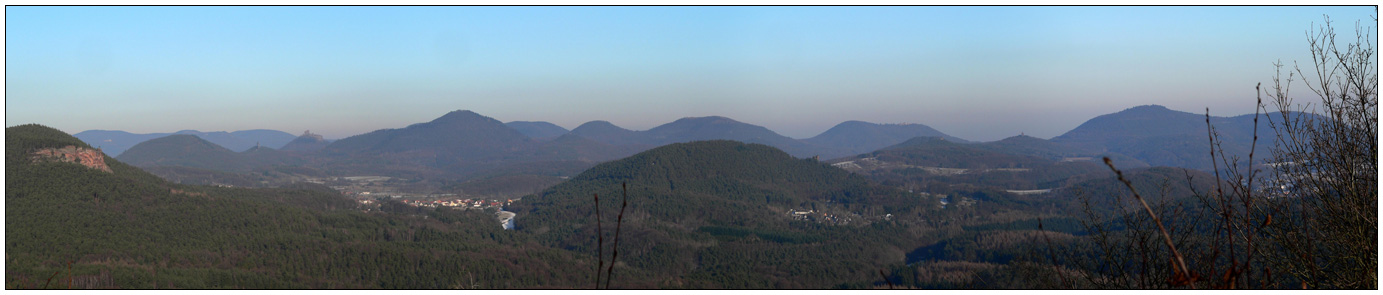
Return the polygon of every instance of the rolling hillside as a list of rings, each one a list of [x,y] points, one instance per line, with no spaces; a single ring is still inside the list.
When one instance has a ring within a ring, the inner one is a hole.
[[[137,166],[181,166],[226,171],[245,172],[253,168],[256,164],[248,162],[245,156],[215,144],[193,135],[172,135],[143,142],[134,146],[116,158],[124,162]]]
[[[1126,155],[1154,166],[1182,167],[1209,171],[1212,167],[1205,115],[1171,110],[1159,105],[1147,105],[1130,108],[1116,113],[1099,116],[1089,120],[1069,132],[1053,138],[1052,142],[1064,144],[1096,152],[1110,152]],[[1220,133],[1223,147],[1228,154],[1246,158],[1253,138],[1253,114],[1233,117],[1211,117],[1210,121]],[[1265,126],[1259,130],[1262,141],[1258,145],[1257,158],[1264,159],[1268,154],[1268,149],[1271,144],[1265,122],[1261,122]]]
[[[118,156],[128,149],[139,143],[149,140],[175,134],[195,135],[203,139],[236,152],[244,151],[257,145],[278,148],[294,139],[292,135],[284,132],[273,130],[257,129],[228,132],[221,131],[213,132],[204,132],[193,130],[184,130],[173,133],[161,133],[137,134],[115,130],[90,130],[77,133],[75,136],[90,145],[99,147],[109,155]]]
[[[538,288],[575,285],[586,282],[586,265],[561,250],[529,246],[523,237],[502,230],[491,214],[450,210],[419,210],[396,202],[385,204],[372,213],[362,213],[354,202],[325,187],[305,184],[273,189],[238,189],[175,185],[106,156],[99,159],[111,172],[39,155],[41,151],[69,146],[78,151],[95,151],[77,139],[45,126],[25,125],[6,128],[6,288],[143,289],[180,288],[184,289],[409,288]],[[68,280],[47,281],[56,272]]]
[[[820,146],[840,149],[841,153],[820,155],[824,158],[835,158],[869,152],[900,143],[916,137],[939,137],[955,142],[969,142],[963,139],[948,135],[922,124],[878,124],[860,121],[845,121],[814,137],[802,140],[808,143]]]
[[[569,132],[569,130],[548,122],[536,121],[512,121],[504,124],[529,137],[538,140],[547,140],[556,138]]]
[[[620,183],[628,183],[629,195],[622,232],[620,260],[628,266],[620,269],[617,279],[658,284],[634,286],[701,288],[830,288],[853,282],[868,282],[877,273],[830,271],[846,269],[872,269],[879,265],[902,262],[902,248],[909,248],[913,242],[896,234],[900,223],[930,209],[898,190],[872,185],[864,178],[809,159],[799,159],[769,146],[728,141],[701,141],[663,146],[624,159],[600,164],[569,180],[516,203],[510,210],[520,213],[517,224],[520,231],[534,234],[545,245],[593,254],[596,231],[591,194],[599,194],[606,232],[615,224],[614,216],[620,209]],[[811,217],[788,213],[792,209],[819,212]]]

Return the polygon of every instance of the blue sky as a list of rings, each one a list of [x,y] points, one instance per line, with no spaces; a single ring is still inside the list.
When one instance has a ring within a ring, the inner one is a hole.
[[[93,129],[151,132],[274,129],[294,133],[309,130],[335,138],[427,121],[453,110],[466,109],[504,121],[549,121],[570,129],[590,120],[607,120],[628,129],[643,130],[683,117],[718,115],[765,127],[794,138],[811,137],[845,120],[859,120],[881,123],[922,123],[961,138],[989,141],[1024,133],[1046,139],[1060,134],[1093,117],[1148,103],[1179,110],[1228,116],[1253,112],[1254,84],[1271,80],[1274,60],[1309,62],[1305,31],[1329,14],[1341,36],[1352,37],[1355,20],[1376,32],[1375,7],[523,7],[13,7],[6,7],[6,126],[37,122],[72,133]]]

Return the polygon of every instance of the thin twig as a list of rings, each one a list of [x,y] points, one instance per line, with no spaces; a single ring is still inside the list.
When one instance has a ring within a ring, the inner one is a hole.
[[[1243,222],[1246,233],[1245,237],[1248,248],[1244,264],[1246,268],[1251,267],[1257,249],[1255,246],[1255,238],[1259,234],[1254,231],[1250,224],[1253,216],[1254,200],[1253,191],[1253,182],[1257,178],[1254,159],[1258,138],[1257,132],[1258,130],[1258,118],[1261,111],[1265,112],[1265,107],[1262,101],[1261,83],[1255,87],[1256,97],[1256,105],[1253,122],[1253,134],[1250,148],[1248,156],[1248,163],[1249,169],[1247,182],[1244,189],[1244,216]],[[1245,278],[1244,285],[1247,287],[1252,287],[1252,273],[1250,268],[1249,273]],[[1262,225],[1257,229],[1260,233],[1263,229]]]
[[[627,183],[622,183],[623,193],[623,200],[620,213],[617,219],[617,228],[614,243],[612,246],[612,256],[611,263],[607,271],[606,282],[606,289],[610,289],[610,281],[612,281],[612,275],[618,253],[618,248],[619,240],[622,224],[622,220],[627,204]]]
[[[1130,181],[1125,178],[1120,170],[1116,169],[1109,157],[1104,157],[1103,160],[1108,167],[1116,173],[1117,178],[1129,188],[1135,199],[1137,199],[1155,223],[1164,238],[1164,241],[1172,253],[1177,263],[1173,265],[1178,267],[1178,275],[1188,279],[1191,278],[1183,257],[1176,248],[1170,235],[1163,225],[1160,219],[1152,210],[1143,198],[1137,192]],[[1194,284],[1187,284],[1194,289]]]
[[[60,269],[59,271],[55,271],[55,273],[48,278],[43,288],[43,289],[47,289],[53,278],[61,272]]]
[[[599,270],[603,268],[603,231],[601,227],[601,223],[599,211],[600,204],[599,201],[598,194],[593,194],[595,205],[595,212],[597,224],[598,247],[597,256],[599,262],[595,272],[596,280],[595,289],[599,289],[600,281]]]
[[[895,289],[895,285],[887,277],[882,269],[879,269],[879,273],[882,279],[888,284],[890,290],[891,289]]]

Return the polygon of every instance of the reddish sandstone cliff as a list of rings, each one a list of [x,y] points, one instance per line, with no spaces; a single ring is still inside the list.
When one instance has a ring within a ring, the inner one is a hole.
[[[38,150],[32,154],[35,159],[73,163],[77,163],[93,169],[101,170],[107,172],[113,171],[105,164],[103,152],[98,149],[93,149],[81,148],[70,145],[62,148],[50,148]]]

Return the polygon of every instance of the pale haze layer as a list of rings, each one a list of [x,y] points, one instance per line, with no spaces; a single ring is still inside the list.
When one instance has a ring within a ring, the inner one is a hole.
[[[628,129],[643,130],[684,117],[719,115],[762,126],[794,138],[809,138],[847,119],[884,123],[922,123],[963,139],[990,141],[1021,134],[1050,139],[1095,116],[1145,104],[1160,104],[1172,109],[1223,116],[1253,113],[1254,85],[1271,82],[1274,61],[1311,66],[1305,32],[1329,14],[1343,42],[1353,41],[1356,20],[1367,32],[1376,32],[1375,7],[1280,7],[6,7],[6,126],[38,122],[71,133],[94,129],[148,133],[195,129],[205,131],[273,129],[296,133],[308,129],[332,139],[428,121],[453,110],[466,109],[504,121],[548,121],[570,129],[590,120],[606,120]]]

